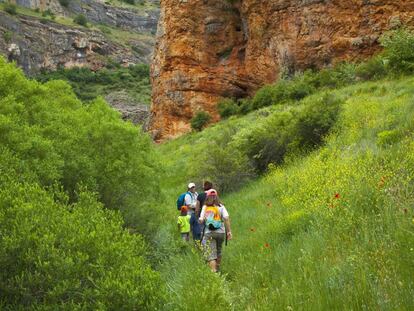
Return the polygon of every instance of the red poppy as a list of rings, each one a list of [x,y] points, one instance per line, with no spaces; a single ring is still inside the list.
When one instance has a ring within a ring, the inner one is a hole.
[[[334,196],[335,199],[339,199],[340,198],[340,194],[338,193],[337,192]]]
[[[267,248],[271,247],[270,246],[269,243],[266,243],[265,246]]]

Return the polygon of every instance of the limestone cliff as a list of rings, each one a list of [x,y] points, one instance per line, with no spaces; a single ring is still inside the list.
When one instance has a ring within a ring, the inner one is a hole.
[[[16,15],[11,15],[0,10],[0,53],[10,60],[16,61],[28,75],[34,74],[43,69],[54,70],[58,67],[86,66],[95,70],[101,68],[110,60],[126,65],[140,63],[149,63],[151,59],[159,12],[157,0],[151,0],[153,4],[147,7],[116,7],[97,0],[69,1],[68,7],[62,7],[58,0],[12,0],[20,7],[28,8]],[[81,13],[87,17],[89,27],[74,25],[72,21],[73,17]],[[56,21],[42,16],[43,11],[50,11],[57,15]]]
[[[402,23],[414,24],[414,0],[215,0],[161,0],[161,13],[158,27],[157,40],[152,67],[153,94],[152,103],[152,121],[151,128],[156,138],[161,139],[173,137],[190,130],[189,121],[198,110],[209,111],[217,121],[216,102],[223,97],[242,97],[252,93],[263,84],[275,81],[283,73],[290,73],[308,68],[320,68],[344,60],[354,61],[368,57],[379,50],[378,37],[385,31]]]

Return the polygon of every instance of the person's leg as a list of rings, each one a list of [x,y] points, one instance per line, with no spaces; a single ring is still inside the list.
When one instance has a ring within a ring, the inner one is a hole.
[[[217,269],[216,260],[212,260],[208,262],[208,264],[212,272],[215,272],[213,273],[217,272]]]
[[[206,261],[207,261],[210,268],[212,272],[217,272],[217,245],[216,240],[209,235],[209,236],[206,237],[206,242],[204,246],[205,252]]]
[[[216,265],[216,269],[219,273],[220,269],[221,262],[222,256],[222,246],[224,241],[225,235],[220,233],[215,236],[217,253]]]

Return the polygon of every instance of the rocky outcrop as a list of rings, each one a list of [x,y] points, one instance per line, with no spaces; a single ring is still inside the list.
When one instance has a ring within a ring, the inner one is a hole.
[[[151,128],[156,139],[163,139],[177,136],[190,130],[189,121],[198,110],[208,111],[217,121],[216,102],[223,97],[243,97],[252,93],[263,84],[273,82],[284,73],[291,73],[309,68],[320,68],[345,60],[354,61],[368,57],[379,50],[378,39],[383,32],[402,23],[414,24],[414,2],[409,0],[211,0],[162,0],[156,47],[152,67],[153,94],[152,101],[152,119]]]
[[[44,11],[48,9],[58,15],[70,17],[83,13],[91,23],[102,24],[135,32],[142,32],[155,34],[159,15],[159,1],[155,0],[145,0],[154,5],[147,7],[135,7],[131,6],[125,7],[119,7],[109,4],[104,1],[94,0],[85,0],[79,1],[69,0],[66,7],[62,6],[58,0],[13,0],[17,5],[29,8]]]
[[[128,95],[126,91],[122,91],[118,92],[112,93],[105,96],[105,100],[114,108],[120,112],[123,119],[131,122],[136,125],[141,125],[144,131],[147,131],[148,129],[150,117],[150,110],[148,105],[138,103],[132,98]]]
[[[35,18],[26,16],[13,16],[0,11],[0,53],[4,55],[11,61],[16,61],[28,75],[37,73],[42,69],[53,70],[60,67],[86,66],[95,70],[104,66],[110,58],[124,65],[147,62],[150,54],[153,41],[150,39],[136,43],[140,49],[133,48],[133,43],[129,46],[115,43],[107,39],[103,33],[85,28],[70,27],[49,21],[41,21]],[[146,48],[147,54],[141,53]]]

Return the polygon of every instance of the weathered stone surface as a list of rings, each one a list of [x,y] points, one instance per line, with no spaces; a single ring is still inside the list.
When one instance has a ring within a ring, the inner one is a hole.
[[[152,0],[147,2],[152,2],[155,6],[150,8],[134,7],[118,7],[105,3],[105,1],[93,0],[69,1],[69,5],[67,7],[63,7],[58,0],[11,0],[18,5],[29,8],[44,11],[48,9],[58,15],[70,17],[81,13],[85,15],[90,22],[108,25],[108,26],[117,27],[135,32],[155,33],[159,16],[159,9],[157,6],[160,1]]]
[[[58,67],[86,66],[95,70],[101,68],[106,64],[108,57],[126,65],[147,62],[151,53],[152,41],[144,41],[133,43],[142,49],[138,50],[109,41],[102,33],[84,28],[78,28],[65,26],[52,22],[41,23],[38,19],[25,16],[11,16],[4,12],[0,12],[0,54],[4,55],[10,60],[16,61],[18,65],[22,67],[27,74],[34,74],[38,72],[42,69],[54,70]]]
[[[128,120],[137,125],[141,125],[144,131],[148,130],[150,115],[150,109],[148,105],[138,103],[133,99],[124,91],[120,91],[109,94],[105,97],[106,101],[114,108],[120,112],[124,120]]]
[[[252,93],[263,84],[275,81],[284,72],[290,73],[308,68],[320,68],[345,60],[353,61],[366,58],[379,50],[378,39],[383,32],[401,23],[414,24],[414,0],[238,0],[233,4],[225,0],[162,0],[156,47],[152,67],[153,94],[152,101],[152,117],[151,128],[156,139],[164,139],[177,136],[190,130],[189,121],[198,110],[209,111],[217,121],[216,102],[223,97],[242,97]]]

